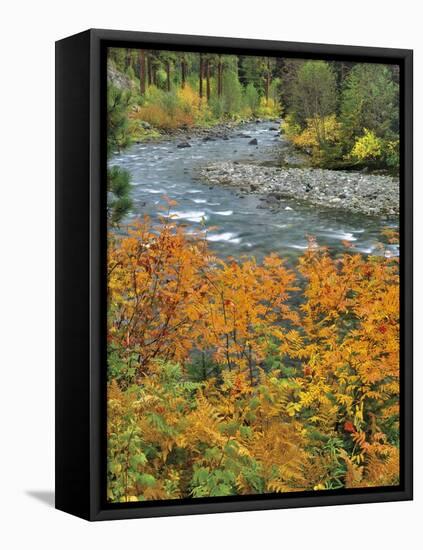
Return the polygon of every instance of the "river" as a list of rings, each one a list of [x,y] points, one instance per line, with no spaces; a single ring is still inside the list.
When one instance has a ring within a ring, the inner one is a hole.
[[[207,233],[210,246],[217,254],[225,256],[255,255],[259,259],[270,252],[276,252],[292,260],[307,248],[307,235],[313,235],[319,244],[327,246],[335,252],[345,248],[341,241],[350,241],[356,251],[366,254],[378,253],[378,244],[382,227],[392,227],[392,222],[338,210],[316,208],[288,200],[281,211],[275,213],[265,208],[257,195],[239,197],[236,190],[221,186],[212,186],[196,179],[196,168],[209,162],[228,160],[243,162],[271,162],[276,160],[279,139],[275,124],[270,121],[240,125],[228,134],[229,140],[219,139],[206,141],[201,137],[193,137],[189,142],[191,147],[177,148],[179,141],[174,138],[166,141],[136,144],[116,155],[109,161],[109,165],[117,165],[130,171],[134,209],[124,222],[129,223],[135,218],[147,214],[154,219],[164,213],[157,208],[165,195],[179,203],[173,209],[174,220],[187,225],[187,231],[199,228],[202,221],[213,229]],[[390,245],[387,253],[398,254],[397,247]],[[250,145],[249,140],[257,138],[258,146]]]

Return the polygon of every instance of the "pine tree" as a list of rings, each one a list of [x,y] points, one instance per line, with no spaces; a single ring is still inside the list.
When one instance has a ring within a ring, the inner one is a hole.
[[[346,138],[351,142],[357,137],[362,135],[364,128],[373,132],[380,138],[397,138],[399,129],[398,112],[398,86],[394,81],[392,73],[387,66],[375,64],[357,64],[351,71],[346,80],[342,95],[341,106],[341,120],[345,130]]]
[[[129,100],[129,94],[126,92],[109,83],[108,88],[108,120],[107,149],[108,157],[117,150],[121,149],[129,145],[130,141],[128,129],[127,111]],[[113,167],[107,170],[107,216],[109,223],[115,225],[119,223],[128,212],[132,206],[132,202],[130,196],[130,177],[128,172],[118,167]]]
[[[123,218],[128,212],[132,206],[132,202],[130,196],[130,176],[129,172],[116,166],[114,166],[107,171],[107,190],[108,194],[107,209],[107,220],[113,225],[119,224]]]

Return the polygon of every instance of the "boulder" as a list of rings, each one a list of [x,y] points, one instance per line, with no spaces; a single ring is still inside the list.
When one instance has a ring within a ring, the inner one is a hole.
[[[258,143],[257,139],[255,138],[251,139],[248,143],[250,145],[257,145]]]
[[[177,147],[180,148],[187,148],[191,147],[191,144],[187,141],[183,141],[185,142],[181,142],[177,144]]]

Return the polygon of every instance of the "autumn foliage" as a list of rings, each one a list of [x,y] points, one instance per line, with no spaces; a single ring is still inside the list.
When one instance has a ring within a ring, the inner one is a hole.
[[[398,260],[384,255],[365,257],[348,248],[342,256],[333,257],[313,241],[294,269],[289,269],[281,258],[272,254],[260,264],[252,258],[222,260],[214,256],[207,247],[206,230],[190,236],[174,224],[169,211],[160,226],[153,226],[147,218],[135,224],[123,235],[110,234],[108,258],[108,498],[111,502],[252,494],[395,485],[399,483],[399,308]]]

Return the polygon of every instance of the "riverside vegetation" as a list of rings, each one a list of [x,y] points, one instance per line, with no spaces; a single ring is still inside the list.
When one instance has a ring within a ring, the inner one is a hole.
[[[347,489],[397,485],[399,481],[399,259],[386,253],[388,244],[397,243],[396,231],[384,229],[376,255],[356,253],[351,242],[345,241],[343,252],[335,255],[309,235],[307,249],[292,265],[273,252],[259,261],[253,256],[216,256],[207,237],[212,228],[202,221],[194,232],[179,222],[174,213],[178,204],[165,197],[160,200],[158,222],[140,214],[128,225],[125,217],[132,208],[130,174],[121,166],[108,166],[108,337],[107,494],[109,502],[120,502]],[[393,66],[137,50],[112,49],[109,53],[108,128],[108,156],[136,141],[159,140],[165,136],[209,129],[221,133],[244,120],[283,117],[282,130],[294,147],[305,152],[311,165],[330,168],[384,170],[393,173],[398,169],[398,76]]]
[[[304,154],[311,167],[357,170],[382,170],[397,178],[399,169],[399,68],[395,65],[296,60],[290,59],[173,52],[150,50],[127,50],[120,48],[111,48],[108,57],[108,102],[109,150],[110,154],[135,142],[161,139],[169,135],[222,128],[219,137],[227,138],[225,132],[236,124],[253,118],[274,120],[283,115],[280,132],[299,151]],[[131,208],[129,179],[119,170],[109,171],[109,197],[114,206],[108,210],[114,221],[121,219]],[[379,190],[384,208],[375,207],[374,212],[389,212],[390,197],[383,198],[383,190]],[[183,141],[179,146],[189,146],[189,141]]]
[[[335,260],[311,240],[309,249],[299,261],[297,273],[286,268],[282,259],[272,254],[259,265],[253,258],[220,260],[212,255],[203,236],[188,236],[171,221],[155,228],[145,219],[122,237],[111,236],[109,245],[108,496],[111,501],[144,500],[379,486],[399,483],[398,261],[380,256],[365,258],[349,251]]]

